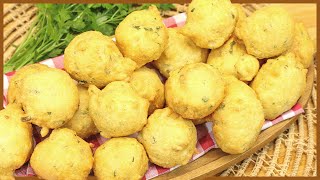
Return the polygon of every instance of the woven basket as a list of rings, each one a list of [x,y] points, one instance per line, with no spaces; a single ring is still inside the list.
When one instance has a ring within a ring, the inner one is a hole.
[[[300,116],[297,122],[291,125],[289,129],[282,133],[280,136],[260,150],[251,155],[250,157],[219,174],[221,176],[316,176],[316,142],[316,126],[317,122],[316,111],[316,104],[317,100],[316,93],[316,81],[314,83],[312,95],[305,109],[305,114]],[[30,25],[35,18],[37,10],[32,4],[4,4],[4,62],[10,58],[18,45],[22,42]],[[175,11],[167,11],[161,13],[164,18],[170,16],[186,11],[187,4],[183,5],[176,4],[177,10]],[[267,4],[243,4],[247,14],[249,14]],[[315,70],[315,77],[317,75]]]

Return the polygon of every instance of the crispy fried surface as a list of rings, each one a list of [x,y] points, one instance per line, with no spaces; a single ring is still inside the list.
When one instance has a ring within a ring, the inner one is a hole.
[[[64,61],[64,66],[66,70],[70,75],[81,83],[87,86],[91,84],[101,88],[113,81],[122,80],[127,80],[136,67],[136,63],[129,59],[123,57],[119,50],[110,37],[105,36],[101,33],[97,31],[87,31],[77,36],[73,39],[65,50]]]
[[[139,134],[138,139],[144,146],[147,152],[149,159],[154,163],[158,165],[166,168],[170,168],[178,165],[182,165],[187,164],[190,159],[195,151],[197,139],[196,129],[192,121],[184,119],[169,108],[165,108],[156,110],[148,119],[148,123]]]
[[[150,104],[148,112],[148,114],[151,114],[157,109],[163,108],[164,104],[164,85],[161,81],[158,75],[155,71],[155,70],[147,68],[148,67],[142,67],[134,72],[131,77],[129,81],[130,84],[135,91],[142,97],[148,100]]]
[[[206,117],[210,114],[216,109],[223,99],[224,95],[224,83],[222,77],[218,71],[207,64],[201,63],[196,63],[187,65],[180,69],[173,71],[170,76],[166,82],[165,87],[165,96],[167,105],[173,110],[184,118],[191,119],[198,119]]]
[[[242,153],[252,147],[258,136],[261,130],[262,126],[264,122],[264,116],[263,109],[261,103],[253,90],[249,86],[242,82],[236,79],[230,79],[230,77],[227,81],[226,92],[226,96],[223,101],[217,109],[213,114],[213,133],[216,141],[219,147],[225,152],[232,154],[237,154]]]
[[[89,114],[89,97],[88,88],[87,88],[83,86],[79,85],[77,86],[79,93],[79,97],[80,101],[78,109],[74,115],[63,127],[68,128],[76,132],[77,135],[82,138],[86,138],[99,132]]]
[[[234,38],[230,38],[224,45],[217,49],[212,50],[209,55],[207,63],[218,70],[222,75],[232,75],[240,80],[245,81],[250,81],[254,78],[257,73],[259,69],[259,62],[256,58],[252,56],[247,54],[244,46],[238,43]]]
[[[99,179],[128,179],[137,180],[141,179],[144,175],[148,168],[148,158],[146,154],[145,150],[141,144],[137,140],[133,138],[128,138],[122,137],[124,138],[113,138],[106,142],[97,149],[94,156],[94,172],[95,176]]]
[[[101,91],[94,86],[89,86],[89,94],[90,98],[89,105],[89,111],[90,115],[93,119],[96,126],[100,132],[101,135],[107,138],[112,137],[126,136],[134,133],[140,131],[147,122],[147,118],[149,105],[149,101],[141,97],[132,88],[129,83],[121,81],[116,81],[109,84]]]
[[[23,112],[18,105],[14,104],[9,104],[6,108],[0,111],[0,155],[0,179],[13,179],[13,171],[21,167],[29,158],[32,151],[33,140],[32,137],[32,128],[31,124],[21,121],[21,117],[23,116]]]
[[[89,144],[76,135],[74,131],[64,128],[58,129],[52,131],[51,135],[46,139],[38,144],[35,148],[30,160],[31,166],[35,172],[40,178],[47,179],[83,179],[83,180],[87,179],[93,165],[93,158],[91,149]]]
[[[188,5],[187,15],[188,17],[186,23],[182,28],[181,33],[191,38],[196,45],[202,48],[214,49],[222,46],[225,41],[229,39],[235,27],[238,16],[237,9],[231,4],[230,0],[194,0]]]
[[[191,39],[186,36],[182,35],[177,28],[168,28],[169,39],[167,48],[163,52],[158,60],[154,61],[154,65],[158,68],[162,75],[163,75],[168,78],[170,73],[174,70],[181,68],[185,65],[200,62],[205,62],[207,58],[208,54],[208,50],[196,46]]]
[[[116,41],[117,45],[124,56],[130,58],[136,62],[138,67],[140,67],[151,61],[158,59],[165,48],[167,44],[168,39],[168,35],[167,30],[162,21],[162,16],[161,18],[160,13],[155,6],[150,6],[148,10],[135,11],[131,13],[120,23],[116,29],[115,33]]]
[[[17,73],[17,77],[13,77],[12,86],[10,90],[13,90],[13,94],[16,94],[15,98],[17,104],[21,105],[25,113],[21,120],[27,121],[37,125],[47,130],[47,128],[54,129],[63,126],[67,121],[71,119],[78,108],[79,100],[78,90],[74,82],[66,72],[59,69],[50,68],[43,65],[27,65],[22,71]],[[18,81],[18,85],[14,83]],[[42,133],[43,137],[46,133]],[[14,90],[16,88],[19,90]]]
[[[306,77],[307,69],[304,69],[302,64],[296,60],[295,56],[291,53],[274,59],[269,59],[266,64],[264,64],[250,86],[254,89],[262,103],[264,110],[265,118],[269,120],[275,119],[279,115],[293,107],[297,101],[304,91],[306,86]]]
[[[280,7],[274,6],[267,6],[259,9],[246,18],[239,29],[236,34],[240,40],[242,39],[246,47],[247,52],[252,55],[260,59],[273,57],[279,55],[284,52],[288,50],[292,44],[293,40],[294,32],[294,23],[293,19],[286,10]]]

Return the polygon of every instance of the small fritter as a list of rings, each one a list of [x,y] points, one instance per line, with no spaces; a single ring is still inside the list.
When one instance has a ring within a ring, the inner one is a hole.
[[[170,76],[167,80],[165,86],[165,96],[167,105],[174,111],[179,114],[184,118],[191,119],[198,119],[203,118],[211,114],[219,105],[222,101],[224,96],[224,83],[221,76],[219,72],[208,64],[200,63],[196,63],[187,65],[180,69],[173,71]]]
[[[138,94],[131,86],[129,83],[121,81],[116,81],[109,84],[101,91],[93,85],[89,86],[89,94],[90,98],[89,105],[89,112],[96,126],[100,132],[100,134],[106,138],[115,137],[125,136],[130,135],[141,130],[147,122],[149,104],[148,100],[141,97]]]
[[[264,109],[265,118],[269,120],[275,119],[277,117],[294,106],[299,98],[303,93],[306,87],[306,77],[307,69],[304,69],[303,65],[299,62],[295,58],[294,54],[290,53],[289,54],[281,56],[275,59],[269,59],[266,64],[263,65],[255,78],[252,83],[251,86],[256,93],[261,102]]]
[[[123,179],[138,180],[142,178],[146,172],[148,168],[148,158],[144,148],[136,139],[132,138],[123,137],[121,138],[113,138],[103,144],[95,151],[94,158],[94,173],[96,177],[100,180],[105,179],[111,180],[116,179],[122,180]]]
[[[254,91],[247,85],[245,83],[238,80],[233,77],[232,81],[228,80],[226,87],[226,96],[223,101],[217,109],[213,114],[213,133],[216,141],[219,147],[225,152],[232,154],[239,154],[244,152],[254,145],[263,125],[264,121],[264,115],[262,105]]]
[[[237,31],[236,35],[242,40],[246,47],[247,52],[252,55],[259,59],[268,58],[272,57],[277,56],[288,50],[291,46],[293,41],[294,29],[294,23],[293,19],[288,12],[284,9],[280,7],[274,6],[268,6],[257,10],[244,20],[244,21]]]
[[[242,81],[250,81],[254,78],[257,73],[259,69],[259,62],[256,58],[252,56],[247,54],[244,46],[236,42],[234,38],[230,38],[224,45],[217,49],[212,50],[209,55],[207,62],[209,64],[213,67],[217,69],[222,75],[232,75]]]
[[[93,165],[93,155],[89,144],[76,135],[76,133],[69,129],[63,128],[53,130],[50,136],[46,139],[38,144],[35,148],[30,160],[30,163],[32,168],[38,177],[45,179],[76,179],[83,180],[87,179]]]
[[[191,38],[196,45],[202,48],[214,49],[219,47],[223,45],[229,38],[234,30],[237,21],[238,15],[237,9],[231,4],[230,0],[193,0],[189,5],[187,12],[187,17],[186,24],[181,28],[181,33]]]
[[[95,134],[99,132],[89,114],[89,97],[88,88],[84,87],[85,86],[78,85],[79,97],[80,101],[78,109],[74,115],[63,127],[68,128],[76,132],[77,135],[83,139]]]
[[[18,71],[16,75],[12,79],[11,84],[14,86],[8,89],[11,90],[18,89],[20,90],[15,90],[16,94],[15,98],[17,103],[23,108],[25,115],[20,119],[23,121],[32,123],[42,127],[41,134],[43,137],[48,133],[48,129],[53,129],[61,127],[69,120],[72,118],[78,108],[79,102],[79,97],[78,90],[74,81],[65,71],[58,69],[52,68],[42,65],[28,65],[20,72]],[[14,83],[18,81],[18,85]]]
[[[120,23],[116,29],[115,33],[116,41],[117,45],[124,56],[129,58],[136,62],[138,67],[141,67],[147,63],[152,61],[158,59],[165,48],[167,44],[168,40],[168,34],[167,30],[162,21],[162,16],[161,18],[160,13],[156,7],[152,5],[146,10],[135,11],[131,13]]]
[[[236,37],[238,36],[240,32],[239,31],[241,30],[241,26],[243,26],[243,23],[247,17],[247,16],[241,4],[234,4],[235,8],[236,8],[238,13],[238,17],[236,25],[234,31],[234,35],[235,33]],[[241,42],[240,40],[239,43]]]
[[[161,81],[158,75],[155,71],[154,69],[150,69],[146,67],[142,67],[134,72],[129,80],[130,84],[135,91],[142,97],[148,100],[150,104],[148,112],[149,115],[153,113],[155,109],[163,108],[164,104],[164,85]]]
[[[105,86],[109,83],[113,81],[123,80],[127,80],[136,67],[136,63],[128,58],[124,58],[115,44],[109,36],[105,36],[101,33],[97,31],[87,31],[76,36],[70,43],[65,50],[64,61],[64,67],[69,74],[80,83],[87,86],[90,84],[94,85],[100,88]]]
[[[296,23],[295,26],[295,30],[293,44],[289,50],[288,51],[289,53],[293,53],[295,54],[297,59],[304,67],[304,68],[308,68],[311,64],[313,61],[315,51],[315,47],[313,42],[310,37],[307,30],[303,24],[301,23]]]
[[[197,135],[196,129],[192,121],[184,119],[179,115],[174,112],[169,108],[165,108],[156,110],[153,114],[149,116],[147,125],[143,129],[138,135],[138,139],[144,146],[147,152],[150,161],[162,167],[169,168],[173,167],[177,165],[184,165],[188,163],[194,153],[196,149]]]
[[[205,62],[207,58],[208,54],[208,50],[196,46],[191,39],[186,36],[182,35],[177,28],[169,28],[168,30],[169,38],[168,45],[158,60],[154,61],[154,65],[158,68],[162,75],[163,75],[168,78],[171,71],[182,68],[184,66],[188,64],[201,62]]]
[[[8,92],[7,96],[9,104],[10,103],[18,103],[16,97],[19,96],[19,93],[22,82],[24,78],[31,74],[35,73],[39,71],[47,68],[47,66],[46,65],[38,64],[34,64],[26,66],[25,66],[18,70],[15,74],[10,80]]]
[[[210,115],[203,118],[194,120],[191,121],[195,124],[193,125],[197,125],[212,121],[212,116]]]
[[[15,104],[9,104],[6,108],[0,111],[0,155],[0,179],[14,179],[13,174],[14,170],[20,168],[29,158],[31,154],[32,150],[33,143],[32,134],[32,128],[31,124],[21,121],[21,117],[23,116],[23,112],[19,106]]]

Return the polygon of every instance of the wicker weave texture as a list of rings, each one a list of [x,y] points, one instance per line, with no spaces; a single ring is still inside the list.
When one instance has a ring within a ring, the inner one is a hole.
[[[291,125],[289,129],[284,132],[276,139],[243,161],[229,168],[220,174],[220,176],[316,176],[316,141],[316,127],[317,123],[316,110],[317,99],[316,94],[316,81],[314,84],[312,95],[305,109],[305,114],[300,116],[297,122]],[[4,62],[10,58],[14,52],[16,48],[23,40],[29,27],[35,19],[37,10],[35,6],[31,4],[4,4],[4,17],[3,21],[4,25]],[[186,11],[187,5],[176,4],[177,10],[175,11],[168,11],[162,12],[162,17],[167,17]],[[247,14],[249,14],[267,4],[242,4]]]

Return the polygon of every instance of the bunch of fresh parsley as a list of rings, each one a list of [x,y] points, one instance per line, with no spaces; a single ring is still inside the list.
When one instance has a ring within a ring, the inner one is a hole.
[[[38,11],[37,14],[36,19],[31,27],[25,40],[16,50],[14,54],[4,65],[4,73],[12,71],[20,68],[27,64],[37,63],[36,62],[63,54],[65,48],[74,37],[76,35],[82,32],[93,30],[99,31],[106,35],[113,35],[118,24],[130,13],[134,11],[148,8],[152,4],[144,4],[139,6],[134,4],[37,4]],[[174,5],[170,4],[155,4],[159,10],[168,10],[175,9]]]

